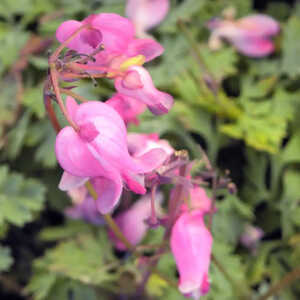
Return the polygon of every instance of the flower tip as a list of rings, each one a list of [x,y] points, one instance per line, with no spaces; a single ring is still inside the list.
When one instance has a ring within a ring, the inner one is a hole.
[[[159,98],[159,102],[154,104],[155,105],[149,105],[148,107],[151,112],[155,115],[162,115],[168,113],[171,108],[172,108],[173,104],[174,101],[172,96],[166,93],[161,92],[161,94]]]

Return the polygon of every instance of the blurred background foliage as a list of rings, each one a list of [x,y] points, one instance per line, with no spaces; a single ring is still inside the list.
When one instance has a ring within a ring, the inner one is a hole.
[[[238,189],[237,195],[221,194],[217,202],[218,209],[213,221],[214,253],[225,272],[221,272],[213,261],[211,269],[211,292],[202,299],[256,299],[300,263],[300,132],[298,128],[300,122],[300,1],[202,0],[174,1],[168,17],[152,34],[166,47],[164,55],[148,66],[157,86],[175,96],[175,105],[168,115],[154,118],[147,112],[141,116],[141,125],[130,130],[142,132],[157,132],[170,140],[176,149],[188,149],[193,158],[200,158],[199,144],[204,148],[213,165],[222,173],[229,172]],[[55,134],[46,116],[43,104],[42,88],[47,69],[47,51],[56,48],[55,30],[62,21],[69,19],[81,19],[91,13],[112,12],[124,15],[124,0],[0,0],[0,161],[0,273],[0,299],[74,300],[115,299],[131,299],[119,296],[130,292],[140,275],[136,260],[113,251],[104,228],[66,219],[62,211],[71,201],[56,188],[62,171],[57,165],[54,153]],[[216,52],[209,51],[207,43],[209,33],[204,25],[210,18],[221,15],[223,9],[234,6],[239,17],[256,12],[269,14],[281,23],[281,33],[276,39],[276,52],[271,56],[261,59],[251,59],[240,55],[229,45]],[[171,255],[165,255],[159,263],[157,273],[150,278],[147,289],[151,299],[177,300],[184,299],[173,285],[177,281],[175,265]],[[88,80],[76,87],[77,92],[90,99],[106,100],[114,92],[111,83],[102,82],[95,88]],[[257,244],[254,253],[240,244],[241,235],[249,223],[264,230],[264,238]],[[300,281],[283,289],[271,299],[297,300],[300,296]],[[151,230],[143,243],[159,241],[163,233],[159,230]],[[212,79],[220,88],[217,96],[210,91],[205,83]]]

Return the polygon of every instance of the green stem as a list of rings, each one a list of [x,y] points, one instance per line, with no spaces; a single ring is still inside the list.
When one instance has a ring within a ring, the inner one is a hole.
[[[300,278],[300,266],[299,266],[287,274],[278,282],[272,286],[271,287],[266,293],[259,298],[257,299],[260,300],[267,300],[269,297],[273,296],[278,293],[283,289],[294,282],[295,281]]]

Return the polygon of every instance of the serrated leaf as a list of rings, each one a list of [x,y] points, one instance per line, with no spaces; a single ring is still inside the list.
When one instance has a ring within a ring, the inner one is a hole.
[[[45,192],[45,188],[38,180],[29,178],[25,179],[23,175],[12,172],[10,173],[6,166],[2,166],[0,169],[0,182],[1,186],[0,199],[0,224],[7,222],[19,226],[21,226],[33,219],[33,214],[41,210],[43,207]]]
[[[48,168],[52,168],[56,166],[56,158],[54,148],[56,134],[49,120],[42,120],[31,125],[28,131],[26,138],[26,144],[31,147],[36,146],[35,161],[41,163],[44,167]]]
[[[87,284],[93,284],[97,285],[111,279],[115,276],[109,272],[112,267],[115,267],[110,251],[105,251],[107,245],[103,248],[103,242],[104,242],[109,245],[107,237],[103,241],[103,236],[97,239],[90,234],[80,234],[77,238],[59,243],[55,248],[48,250],[44,258],[38,259],[35,266],[45,268],[50,271],[81,282]]]

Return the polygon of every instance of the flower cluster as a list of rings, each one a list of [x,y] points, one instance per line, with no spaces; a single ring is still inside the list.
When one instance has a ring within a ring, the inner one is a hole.
[[[56,36],[61,45],[49,60],[50,69],[48,81],[45,86],[45,101],[47,110],[55,128],[59,131],[56,140],[55,150],[58,162],[64,170],[59,186],[60,190],[67,191],[74,205],[65,211],[70,218],[82,219],[97,225],[104,225],[104,217],[115,210],[129,192],[143,196],[133,203],[131,196],[126,206],[121,206],[114,216],[114,225],[109,232],[109,237],[117,249],[125,251],[129,249],[128,244],[134,247],[140,243],[150,227],[165,226],[165,238],[170,240],[170,245],[179,273],[179,289],[185,296],[197,298],[210,290],[209,269],[212,246],[212,236],[205,223],[204,216],[215,212],[214,204],[200,184],[204,182],[201,176],[191,176],[192,165],[185,151],[175,151],[167,141],[162,139],[155,133],[149,134],[127,133],[127,127],[129,123],[139,124],[138,116],[148,108],[155,115],[167,114],[173,103],[172,96],[155,88],[149,72],[142,65],[163,54],[163,47],[156,41],[150,38],[136,38],[136,36],[145,36],[145,31],[159,23],[169,10],[169,1],[128,1],[127,14],[133,21],[116,14],[104,13],[89,16],[82,21],[70,20],[62,23],[57,30]],[[210,43],[213,48],[219,46],[221,37],[231,41],[240,52],[253,56],[261,56],[273,52],[273,44],[268,38],[278,32],[278,24],[266,16],[251,16],[237,21],[214,19],[209,24],[209,28],[213,30]],[[87,100],[72,91],[73,86],[61,88],[60,81],[73,82],[82,78],[105,78],[113,81],[116,92],[111,98],[104,102]],[[60,129],[51,104],[53,97],[57,102],[70,125]],[[174,184],[170,196],[166,197],[158,190],[162,184]],[[62,100],[61,93],[67,94],[66,101]],[[163,246],[157,251],[161,253],[166,250]],[[156,18],[149,17],[149,12],[153,12]],[[127,243],[119,239],[121,233]],[[65,55],[61,55],[64,48],[68,49]],[[84,102],[79,105],[76,100]]]

